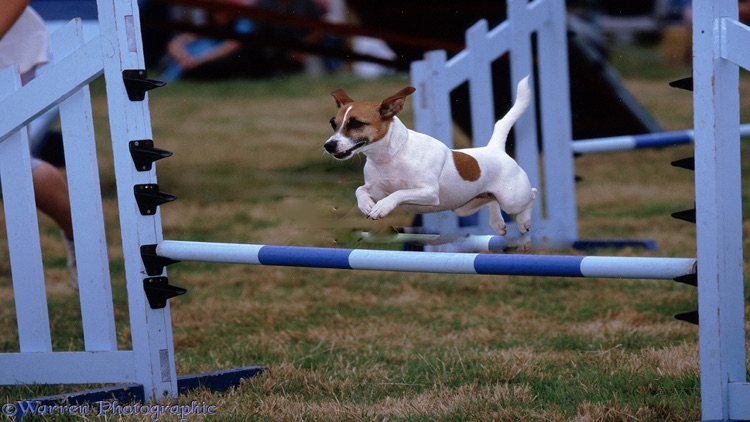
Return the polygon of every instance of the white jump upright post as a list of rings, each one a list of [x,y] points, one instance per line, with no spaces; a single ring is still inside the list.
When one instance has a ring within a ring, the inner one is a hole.
[[[81,20],[74,20],[52,35],[52,63],[36,78],[22,87],[17,67],[6,69],[0,76],[0,169],[7,228],[20,351],[0,353],[0,384],[74,384],[125,383],[142,385],[146,400],[177,396],[177,391],[169,305],[153,310],[144,292],[144,266],[139,245],[161,241],[161,227],[158,211],[145,215],[141,214],[133,191],[144,186],[150,189],[155,184],[155,171],[135,168],[129,149],[130,142],[149,139],[152,134],[144,88],[145,76],[137,2],[129,0],[98,0],[100,34],[84,44]],[[59,105],[73,221],[85,351],[53,351],[29,152],[26,125],[55,105]],[[88,84],[105,73],[112,141],[116,164],[117,183],[133,350],[118,350],[93,124]],[[142,99],[131,99],[133,92],[141,92]]]
[[[157,206],[145,213],[136,199],[136,194],[144,191],[151,195],[158,196],[155,167],[137,168],[131,154],[131,146],[137,144],[142,145],[152,142],[151,125],[146,90],[151,88],[147,79],[143,54],[139,14],[137,2],[131,0],[121,1],[98,0],[99,25],[104,48],[104,72],[107,93],[112,147],[114,158],[123,253],[128,296],[136,376],[144,386],[144,397],[153,399],[177,397],[177,383],[175,367],[170,307],[168,303],[162,308],[152,310],[144,293],[144,284],[155,280],[144,276],[147,272],[141,256],[141,245],[157,242],[162,237],[160,212]]]
[[[739,112],[739,66],[750,70],[750,28],[738,22],[738,5],[736,0],[694,0],[693,5],[693,81],[695,148],[695,171],[700,351],[702,414],[703,420],[750,420],[750,385],[746,378],[746,342],[743,287],[742,212]]]
[[[484,146],[489,141],[495,122],[491,67],[493,62],[509,52],[512,91],[514,96],[517,83],[526,75],[533,74],[532,81],[542,94],[536,97],[523,117],[514,126],[516,159],[528,174],[533,186],[539,190],[532,219],[531,237],[534,246],[557,249],[567,249],[577,240],[577,223],[573,163],[571,119],[570,112],[565,3],[557,0],[508,0],[507,5],[507,19],[492,30],[488,30],[486,21],[480,21],[467,31],[466,40],[467,48],[448,60],[445,51],[428,52],[424,60],[413,63],[411,68],[412,84],[418,89],[414,98],[415,127],[417,131],[430,134],[453,148],[453,133],[450,98],[450,92],[468,80],[469,86],[473,146]],[[489,234],[487,210],[481,210],[476,227],[460,227],[459,219],[450,212],[423,215],[423,226],[435,228],[441,233]],[[534,111],[538,100],[541,141],[537,133],[537,117]],[[508,237],[517,238],[520,234],[510,224]]]

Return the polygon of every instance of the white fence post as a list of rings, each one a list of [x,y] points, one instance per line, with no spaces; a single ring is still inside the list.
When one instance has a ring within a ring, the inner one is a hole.
[[[149,172],[136,169],[130,153],[129,141],[152,139],[147,97],[141,101],[130,101],[123,79],[123,70],[145,70],[138,7],[135,1],[114,1],[98,0],[99,21],[104,59],[104,66],[112,147],[114,158],[123,249],[136,374],[147,398],[175,397],[177,392],[170,310],[169,305],[160,309],[151,309],[144,293],[144,282],[146,271],[141,255],[140,246],[158,243],[162,238],[160,213],[157,209],[152,215],[141,215],[134,193],[135,185],[156,184],[155,166]]]
[[[95,141],[89,87],[85,85],[59,105],[69,192],[76,250],[78,278],[85,346],[86,351],[98,351],[117,350],[117,344],[109,267]],[[60,28],[52,38],[53,62],[59,62],[84,44],[81,22],[76,22]]]
[[[709,1],[697,0],[693,2],[693,16],[695,168],[700,352],[702,414],[703,420],[750,420],[750,385],[746,380],[746,345],[743,283],[741,167],[739,123],[738,64],[750,70],[750,29],[737,21],[738,5],[736,0]]]
[[[51,352],[51,339],[37,216],[32,178],[28,136],[27,130],[23,127],[0,143],[0,177],[2,188],[14,295],[16,300],[16,311],[20,349],[22,353]],[[17,67],[10,67],[0,74],[0,97],[8,97],[20,89],[21,83]]]
[[[567,52],[567,22],[564,1],[548,1],[546,4],[549,16],[537,33],[537,52],[541,135],[543,150],[540,155],[543,159],[543,189],[541,197],[544,225],[541,236],[549,236],[548,240],[540,242],[552,247],[564,248],[578,240],[577,219],[577,202],[575,192],[575,183],[572,135],[572,120],[570,108],[570,82]]]

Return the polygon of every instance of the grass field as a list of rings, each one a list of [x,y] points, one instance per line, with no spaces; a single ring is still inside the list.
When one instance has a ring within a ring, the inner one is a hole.
[[[696,308],[696,288],[667,281],[470,276],[181,263],[168,268],[170,283],[188,288],[188,294],[171,300],[178,375],[248,365],[266,365],[267,372],[225,393],[194,392],[172,402],[203,401],[217,406],[220,420],[634,420],[700,420],[697,327],[673,319],[673,314]],[[329,92],[341,85],[356,99],[383,99],[409,82],[405,75],[367,82],[349,77],[306,78],[297,76],[269,80],[202,83],[180,81],[149,94],[155,145],[175,152],[172,158],[157,163],[161,189],[179,196],[176,202],[162,207],[163,237],[171,239],[294,245],[353,246],[351,232],[409,225],[412,217],[401,211],[379,222],[367,221],[356,208],[354,189],[361,183],[363,158],[337,163],[321,151],[335,107]],[[580,238],[652,238],[660,245],[656,253],[634,249],[599,251],[605,255],[695,256],[695,227],[671,218],[669,213],[693,206],[693,173],[671,167],[669,162],[692,154],[691,146],[580,157],[576,162]],[[690,69],[665,66],[652,50],[622,50],[612,56],[629,89],[666,129],[690,128],[692,115],[691,94],[668,87],[668,81],[689,75]],[[67,285],[64,252],[56,227],[41,215],[54,350],[80,350],[83,345],[78,297]],[[120,346],[129,349],[130,343],[114,179],[105,113],[96,113],[103,194]],[[15,314],[7,259],[0,262],[0,351],[17,351]],[[0,400],[6,402],[76,389],[70,386],[0,387]],[[743,122],[750,122],[750,77],[742,74]],[[95,110],[106,110],[102,83],[93,86]],[[750,148],[743,146],[743,182],[750,178]],[[411,126],[410,104],[403,118]],[[745,221],[750,216],[745,197]]]

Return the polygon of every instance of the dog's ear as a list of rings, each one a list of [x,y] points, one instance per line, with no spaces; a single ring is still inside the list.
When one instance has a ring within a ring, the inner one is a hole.
[[[346,104],[353,102],[355,102],[348,95],[345,91],[344,89],[339,88],[332,92],[331,95],[335,98],[338,109],[339,108]]]
[[[384,119],[388,119],[393,117],[402,110],[407,96],[413,93],[416,89],[410,86],[401,90],[397,93],[383,100],[379,108],[380,115]]]

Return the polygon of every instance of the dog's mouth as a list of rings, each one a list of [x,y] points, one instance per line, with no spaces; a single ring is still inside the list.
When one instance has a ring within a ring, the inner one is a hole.
[[[353,146],[347,150],[339,153],[333,154],[334,158],[341,160],[345,159],[349,157],[358,149],[366,145],[367,141],[366,140],[362,140],[358,142]]]

